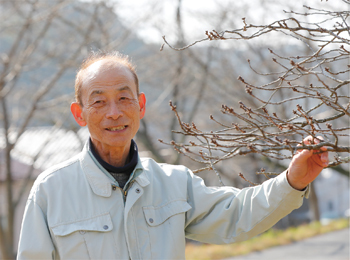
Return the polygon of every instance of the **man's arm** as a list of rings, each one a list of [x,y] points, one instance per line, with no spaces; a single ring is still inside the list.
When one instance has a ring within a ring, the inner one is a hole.
[[[270,228],[282,218],[287,215],[293,210],[301,206],[307,191],[299,191],[290,186],[286,177],[286,171],[275,178],[266,181],[260,185],[243,189],[242,190],[231,187],[206,187],[202,179],[190,173],[190,177],[188,180],[188,202],[192,208],[186,214],[185,233],[188,238],[207,243],[219,244],[236,242],[248,239],[257,235]]]
[[[323,168],[328,166],[328,153],[326,147],[321,147],[320,150],[298,150],[296,155],[293,158],[289,166],[288,170],[287,179],[291,186],[298,190],[302,190],[306,188],[309,183],[310,183],[319,175]],[[302,142],[306,145],[315,144],[319,144],[323,137],[316,137],[319,139],[315,139],[311,136],[307,136]]]
[[[279,220],[288,214],[293,210],[301,206],[303,199],[307,194],[308,190],[304,190],[310,182],[315,179],[324,167],[328,165],[328,154],[305,150],[300,150],[294,157],[288,169],[275,178],[266,181],[261,185],[240,190],[230,187],[216,188],[210,187],[206,187],[201,179],[191,174],[188,183],[188,202],[193,208],[186,213],[187,219],[185,231],[188,238],[209,243],[230,243],[248,239],[270,228]],[[311,139],[309,137],[303,141],[308,145]],[[323,152],[327,148],[321,148]]]
[[[52,242],[45,215],[40,207],[30,198],[27,202],[23,219],[18,249],[17,259],[54,259],[55,250],[54,246]]]

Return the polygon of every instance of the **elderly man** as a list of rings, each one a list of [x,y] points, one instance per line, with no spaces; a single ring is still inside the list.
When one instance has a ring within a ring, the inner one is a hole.
[[[278,220],[300,206],[307,191],[308,184],[315,179],[328,162],[328,154],[304,150],[299,152],[293,159],[287,171],[259,186],[241,190],[230,187],[217,188],[205,186],[202,180],[185,167],[157,163],[151,159],[139,158],[136,143],[132,140],[138,130],[140,121],[144,116],[146,100],[145,95],[139,92],[138,79],[133,66],[127,58],[117,53],[104,54],[100,53],[91,55],[82,65],[76,77],[76,102],[72,103],[71,110],[76,122],[81,126],[88,126],[90,137],[82,152],[75,157],[49,169],[40,175],[33,186],[25,209],[18,251],[18,259],[185,259],[185,237],[208,243],[230,243],[247,239],[260,233],[274,225]],[[310,137],[303,141],[307,143],[313,141]]]

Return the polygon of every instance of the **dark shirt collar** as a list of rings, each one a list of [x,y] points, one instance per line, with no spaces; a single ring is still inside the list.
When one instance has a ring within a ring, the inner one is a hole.
[[[120,167],[116,167],[104,161],[95,150],[92,143],[91,138],[89,138],[89,149],[93,155],[103,168],[104,167],[108,172],[113,173],[124,173],[129,175],[132,173],[136,166],[138,162],[138,149],[136,143],[132,139],[131,142],[130,149],[128,157],[129,158],[129,162],[127,162],[124,166]]]

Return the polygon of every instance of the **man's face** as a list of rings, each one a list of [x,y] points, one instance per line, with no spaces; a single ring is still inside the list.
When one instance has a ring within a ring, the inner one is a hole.
[[[133,75],[129,69],[110,60],[103,60],[94,63],[87,68],[85,72],[81,90],[81,94],[82,106],[76,103],[78,105],[75,109],[81,109],[81,115],[79,120],[79,113],[75,114],[76,121],[82,126],[87,125],[90,133],[93,144],[99,149],[124,148],[130,147],[131,140],[136,134],[139,128],[140,119],[142,119],[145,111],[145,97],[143,93],[137,95],[137,89]],[[72,103],[72,113],[74,109]]]

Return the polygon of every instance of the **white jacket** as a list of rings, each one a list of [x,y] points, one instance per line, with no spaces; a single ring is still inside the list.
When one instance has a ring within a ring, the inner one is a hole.
[[[186,167],[155,163],[152,159],[139,159],[131,180],[126,191],[120,189],[112,178],[95,160],[86,147],[79,155],[42,173],[33,185],[25,210],[18,251],[18,259],[185,259],[185,237],[204,242],[217,244],[234,242],[250,238],[268,229],[280,219],[301,205],[306,192],[297,191],[288,184],[285,172],[273,179],[266,181],[262,185],[241,190],[231,187],[206,187],[202,179],[196,176]]]

